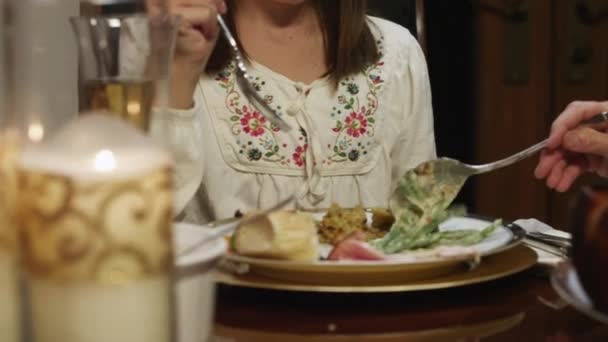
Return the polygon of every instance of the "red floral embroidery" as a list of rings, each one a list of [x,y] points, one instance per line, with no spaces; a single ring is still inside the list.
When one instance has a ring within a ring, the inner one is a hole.
[[[346,77],[340,84],[338,102],[329,115],[335,119],[335,125],[331,129],[335,135],[335,139],[332,144],[328,144],[328,156],[321,162],[326,165],[345,162],[356,162],[362,157],[368,154],[367,150],[371,143],[370,139],[375,136],[376,124],[376,111],[378,107],[378,93],[384,84],[383,72],[384,60],[380,61],[369,66],[364,73],[366,84],[359,83],[354,77]],[[382,51],[382,37],[378,42],[378,48]]]
[[[303,167],[305,164],[305,159],[306,161],[305,154],[308,147],[306,143],[304,146],[297,146],[292,156],[293,158],[294,163],[299,167]]]
[[[352,112],[345,120],[346,129],[346,133],[350,136],[357,138],[366,133],[367,131],[368,121],[365,116],[365,108],[363,108],[361,113]]]
[[[251,113],[247,107],[243,107],[243,111],[245,114],[241,117],[240,122],[243,128],[244,132],[254,137],[262,136],[265,132],[264,126],[266,122],[266,118],[262,116],[259,112],[255,111]]]
[[[373,84],[375,85],[379,85],[383,83],[385,81],[378,75],[370,75],[369,77]]]
[[[231,63],[226,69],[218,74],[215,79],[219,85],[226,93],[225,104],[230,113],[229,120],[231,131],[236,140],[240,157],[248,162],[267,162],[286,166],[292,163],[291,154],[286,143],[279,134],[280,129],[269,121],[249,103],[240,91],[235,79],[236,64]],[[264,87],[267,82],[255,76],[255,87],[267,103],[272,104],[274,100],[272,96],[263,94]]]
[[[242,94],[235,80],[236,65],[233,63],[215,78],[219,85],[226,93],[225,104],[230,113],[227,118],[238,148],[239,158],[249,163],[258,162],[270,163],[302,169],[308,163],[316,164],[316,160],[307,160],[306,155],[308,145],[307,134],[302,128],[296,136],[283,133],[252,106]],[[334,127],[326,127],[333,132],[332,142],[327,144],[326,156],[318,163],[329,166],[334,163],[355,162],[366,156],[375,136],[376,126],[376,112],[378,105],[378,93],[385,82],[383,72],[384,62],[381,53],[381,60],[367,67],[363,73],[344,78],[339,85],[337,103],[328,113],[335,122]],[[265,80],[255,77],[256,89],[268,104],[276,105],[273,98],[265,92]],[[377,42],[379,51],[383,50],[381,37]]]

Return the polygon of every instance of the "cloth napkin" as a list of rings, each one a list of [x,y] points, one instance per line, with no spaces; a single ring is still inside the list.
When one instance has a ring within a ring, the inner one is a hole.
[[[524,219],[516,220],[514,223],[520,226],[528,233],[536,232],[551,235],[558,237],[571,238],[571,234],[570,233],[558,230],[550,226],[543,222],[536,219],[531,218],[529,219]],[[538,257],[538,263],[543,264],[554,266],[566,259],[560,257],[537,248],[533,246],[534,242],[530,241],[528,245],[530,247],[537,253]]]

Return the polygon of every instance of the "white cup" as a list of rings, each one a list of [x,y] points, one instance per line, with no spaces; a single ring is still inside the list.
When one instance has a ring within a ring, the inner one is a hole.
[[[178,257],[176,261],[177,278],[176,285],[177,342],[204,342],[208,340],[211,330],[215,305],[215,284],[213,274],[214,267],[226,250],[227,246],[225,239],[217,239],[201,246],[187,255]],[[203,226],[193,226],[176,223],[174,227],[174,241],[177,254],[181,250],[205,237],[210,229]]]

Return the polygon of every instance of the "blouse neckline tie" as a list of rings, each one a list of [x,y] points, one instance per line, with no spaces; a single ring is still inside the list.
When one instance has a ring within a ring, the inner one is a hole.
[[[306,133],[306,143],[304,163],[305,163],[305,179],[296,194],[299,207],[302,202],[307,200],[308,203],[315,205],[322,201],[327,196],[327,187],[324,180],[321,176],[317,162],[322,160],[321,147],[319,144],[318,132],[307,111],[306,100],[310,90],[298,83],[295,87],[298,94],[292,104],[287,110],[287,114],[295,118],[297,123]]]

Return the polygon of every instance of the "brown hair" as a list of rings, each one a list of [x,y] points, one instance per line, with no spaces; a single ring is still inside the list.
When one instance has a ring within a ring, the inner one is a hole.
[[[355,73],[363,71],[367,66],[378,61],[380,55],[367,18],[367,0],[312,0],[316,8],[324,35],[327,63],[329,69],[327,73],[336,85],[343,78]],[[225,68],[232,59],[232,53],[225,39],[220,38],[211,56],[206,68],[206,72],[216,72]],[[226,16],[228,25],[236,35],[234,22],[230,11]],[[229,2],[228,7],[231,7]]]

